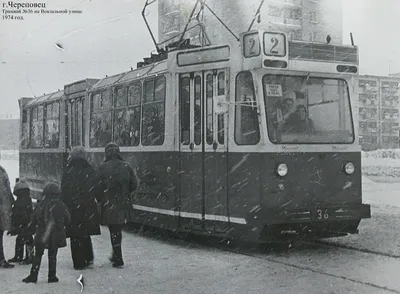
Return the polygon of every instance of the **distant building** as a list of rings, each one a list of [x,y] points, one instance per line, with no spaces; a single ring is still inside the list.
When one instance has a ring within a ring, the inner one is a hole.
[[[19,119],[0,119],[0,150],[18,150],[19,148]]]
[[[266,0],[260,12],[260,17],[256,19],[252,29],[260,28],[287,33],[289,39],[322,42],[326,42],[327,35],[331,35],[331,43],[342,44],[342,2],[335,0]],[[209,0],[205,2],[224,22],[237,36],[247,30],[256,12],[261,0]],[[159,0],[159,40],[164,41],[178,35],[184,28],[196,1],[192,0]],[[206,33],[212,44],[231,43],[236,41],[217,19],[206,9],[200,18],[205,28]],[[185,36],[190,38],[192,44],[201,44],[205,37],[200,34],[200,27],[195,27]],[[197,24],[197,20],[192,20],[189,28]]]
[[[399,148],[399,119],[400,103],[399,99],[400,93],[400,77],[385,76],[359,75],[355,87],[357,95],[358,104],[359,126],[359,131],[360,143],[363,150],[370,150],[392,148]]]

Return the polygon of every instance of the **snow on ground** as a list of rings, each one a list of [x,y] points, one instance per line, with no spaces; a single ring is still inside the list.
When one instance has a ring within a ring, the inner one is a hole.
[[[363,186],[362,184],[363,192],[363,200],[367,203],[380,206],[383,208],[389,206],[400,208],[400,182],[376,182],[372,180],[368,176],[363,176]]]
[[[80,293],[80,287],[76,280],[82,273],[86,284],[83,293],[222,293],[385,293],[384,291],[344,280],[340,278],[320,274],[282,264],[272,263],[264,259],[246,256],[211,248],[205,248],[199,245],[191,244],[177,240],[163,241],[124,232],[123,237],[123,252],[126,264],[123,269],[113,269],[108,260],[110,249],[109,235],[106,228],[102,228],[102,235],[93,237],[95,259],[94,268],[81,271],[73,270],[69,249],[65,248],[60,250],[58,256],[57,274],[61,281],[57,284],[47,284],[47,257],[43,257],[38,284],[25,284],[20,281],[28,275],[30,267],[19,265],[12,269],[0,269],[1,282],[0,287],[0,293],[31,293]],[[5,237],[6,256],[11,257],[15,238]],[[337,263],[331,258],[325,257],[331,261],[330,268],[337,268]],[[327,254],[336,254],[332,252]]]
[[[375,180],[382,182],[400,182],[400,150],[377,150],[370,152],[363,152],[362,157],[362,170],[364,175],[372,176]]]

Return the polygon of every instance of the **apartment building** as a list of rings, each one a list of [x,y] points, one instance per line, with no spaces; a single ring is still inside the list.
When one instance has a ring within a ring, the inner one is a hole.
[[[399,99],[400,93],[400,77],[392,76],[383,76],[361,75],[357,79],[355,87],[358,101],[359,129],[359,133],[360,143],[363,150],[370,150],[392,148],[400,148],[399,137],[399,117],[400,103]]]
[[[320,42],[326,42],[327,35],[331,35],[331,43],[342,44],[342,2],[337,0],[266,0],[263,5],[252,29],[260,28],[269,30],[285,32],[290,39]],[[242,32],[247,31],[261,1],[262,0],[207,0],[206,3],[237,37]],[[178,35],[183,29],[197,0],[159,0],[159,22],[159,40],[164,41]],[[230,34],[210,11],[206,8],[199,18],[204,27],[207,36],[213,44],[230,44],[236,42],[235,38]],[[190,38],[192,44],[201,44],[207,41],[205,36],[201,35],[201,28],[197,26],[190,30],[185,37]],[[188,27],[195,26],[198,22],[194,18]]]

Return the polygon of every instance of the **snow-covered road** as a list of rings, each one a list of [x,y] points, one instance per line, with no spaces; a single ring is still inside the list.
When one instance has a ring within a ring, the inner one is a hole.
[[[102,228],[102,235],[93,238],[96,257],[94,268],[83,271],[73,271],[69,248],[60,249],[58,257],[58,273],[60,284],[47,284],[47,257],[44,257],[38,285],[26,285],[20,281],[29,274],[29,266],[18,265],[13,269],[8,270],[0,269],[0,293],[80,293],[80,288],[76,280],[82,272],[86,283],[84,293],[400,293],[400,281],[397,277],[400,267],[400,259],[343,249],[308,246],[300,248],[282,254],[259,252],[246,255],[226,251],[219,248],[203,246],[178,240],[163,241],[130,233],[124,233],[123,248],[126,264],[123,269],[113,269],[108,260],[110,249],[109,234],[107,228]],[[372,219],[363,220],[360,226],[360,234],[331,240],[329,241],[389,254],[400,255],[400,233],[398,227],[400,220],[400,198],[398,194],[400,183],[379,183],[363,178],[364,200],[372,205]],[[12,181],[18,174],[17,162],[1,161],[0,164],[6,168]],[[15,238],[4,237],[7,258],[12,257]]]
[[[265,259],[228,252],[219,249],[207,248],[175,240],[167,242],[125,233],[123,243],[123,248],[126,265],[123,269],[113,269],[107,259],[110,252],[108,231],[102,227],[102,235],[93,238],[96,256],[94,268],[83,271],[73,271],[69,250],[67,248],[60,250],[58,258],[58,275],[61,281],[57,284],[47,284],[47,257],[44,258],[38,284],[26,285],[20,281],[29,273],[29,266],[18,265],[13,269],[0,271],[1,278],[0,293],[79,293],[80,288],[76,280],[82,272],[86,283],[84,293],[387,293],[378,287],[386,286],[400,290],[400,283],[396,277],[400,264],[386,263],[383,259],[379,263],[366,255],[351,254],[335,250],[314,250],[293,252],[283,256],[263,254],[262,257],[271,258],[272,262]],[[5,242],[7,256],[11,257],[14,238],[6,237]],[[321,273],[279,263],[280,262],[312,267]],[[347,276],[360,282],[343,279],[336,276]],[[369,280],[378,286],[365,285]],[[387,274],[393,270],[392,276]],[[378,266],[372,271],[373,266]]]

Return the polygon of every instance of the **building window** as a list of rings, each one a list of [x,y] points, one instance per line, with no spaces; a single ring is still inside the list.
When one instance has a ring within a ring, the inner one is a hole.
[[[254,85],[252,76],[250,72],[241,72],[236,77],[235,122],[235,140],[238,145],[254,145],[258,143],[260,139],[259,123],[256,98],[254,91]]]
[[[363,87],[367,88],[372,87],[377,87],[377,82],[372,80],[359,80],[359,87]]]
[[[318,34],[315,32],[311,32],[310,35],[310,41],[312,42],[316,42],[317,40]]]
[[[286,12],[285,15],[287,19],[289,19],[300,20],[302,15],[302,13],[300,9],[294,9],[292,10],[288,10],[284,12]]]
[[[377,106],[378,102],[377,97],[377,95],[373,94],[359,94],[359,100],[361,105],[364,106]]]
[[[316,23],[317,21],[317,13],[315,12],[310,12],[310,22]]]
[[[282,8],[273,6],[269,6],[269,8],[268,15],[270,16],[277,17],[281,17],[283,14]]]

